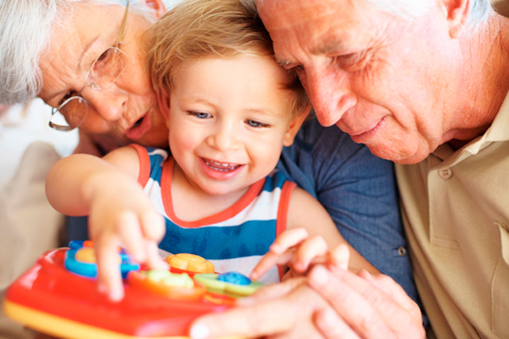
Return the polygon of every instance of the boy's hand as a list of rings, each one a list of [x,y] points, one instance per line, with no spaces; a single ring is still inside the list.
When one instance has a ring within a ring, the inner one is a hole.
[[[98,287],[101,292],[107,294],[111,301],[120,301],[123,297],[123,286],[118,258],[118,246],[123,247],[132,257],[136,262],[143,263],[152,268],[161,269],[167,269],[168,265],[160,257],[158,253],[158,244],[164,235],[165,229],[164,218],[156,210],[137,182],[123,178],[109,177],[107,181],[101,178],[101,185],[93,190],[89,220],[90,237],[94,244],[98,268]]]
[[[292,271],[291,276],[300,275],[305,274],[312,265],[319,263],[325,263],[332,266],[347,269],[349,258],[349,252],[346,245],[340,244],[329,253],[326,243],[322,237],[317,235],[310,237],[306,229],[302,228],[296,228],[287,230],[278,236],[270,248],[268,253],[264,255],[252,272],[250,277],[257,280],[275,265],[286,265],[290,267]]]

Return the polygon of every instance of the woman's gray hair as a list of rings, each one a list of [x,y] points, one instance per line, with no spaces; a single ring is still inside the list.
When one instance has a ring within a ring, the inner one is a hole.
[[[26,101],[36,97],[42,88],[42,77],[38,62],[43,52],[50,46],[50,42],[53,31],[66,24],[72,17],[73,5],[82,2],[94,3],[102,5],[117,5],[126,6],[126,0],[0,0],[0,103],[8,105]],[[151,21],[155,20],[150,7],[138,0],[130,0],[130,11],[137,12],[145,16]]]

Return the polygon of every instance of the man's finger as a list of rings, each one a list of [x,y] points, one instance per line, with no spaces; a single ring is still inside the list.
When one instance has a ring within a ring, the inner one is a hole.
[[[365,280],[349,271],[337,270],[334,275],[323,266],[319,265],[313,268],[308,276],[308,284],[324,297],[333,307],[341,318],[357,333],[364,338],[394,338],[394,335],[381,316],[378,311],[383,302],[375,299],[382,299],[386,294],[375,288]],[[385,308],[384,312],[388,312]]]
[[[334,339],[338,338],[347,339],[358,339],[360,338],[350,327],[333,309],[329,308],[325,308],[316,312],[315,318],[315,322],[322,334],[326,339]]]
[[[266,286],[258,290],[254,294],[249,297],[243,298],[237,300],[237,305],[244,306],[252,305],[256,303],[286,296],[300,286],[306,284],[306,279],[303,277],[287,279],[285,282]]]
[[[232,336],[255,337],[290,331],[293,327],[297,318],[298,307],[288,307],[288,300],[282,298],[268,302],[264,302],[247,307],[237,307],[220,314],[214,314],[206,315],[200,318],[192,324],[189,335],[192,339],[219,338],[227,335]]]

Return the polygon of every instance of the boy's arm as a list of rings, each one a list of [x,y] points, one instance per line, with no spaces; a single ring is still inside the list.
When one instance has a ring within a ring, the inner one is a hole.
[[[350,270],[358,271],[363,269],[374,273],[379,271],[363,257],[345,240],[337,229],[334,222],[324,207],[313,197],[308,192],[296,187],[292,193],[289,205],[287,220],[287,229],[302,227],[308,231],[310,237],[317,236],[321,236],[325,241],[329,250],[336,248],[340,244],[346,244],[350,253],[350,258],[348,266]]]
[[[89,215],[92,197],[97,189],[103,189],[104,187],[113,186],[119,182],[130,182],[137,179],[139,171],[139,162],[138,157],[135,151],[127,147],[115,150],[108,155],[102,158],[87,154],[74,154],[64,158],[59,161],[53,166],[48,175],[46,181],[46,193],[49,201],[55,209],[64,214],[71,216],[80,216]]]
[[[152,267],[166,267],[157,254],[157,244],[164,234],[164,221],[161,215],[157,212],[137,181],[140,166],[138,156],[134,149],[129,147],[118,149],[101,158],[84,154],[76,154],[62,159],[51,169],[46,182],[46,191],[49,201],[55,209],[64,214],[74,216],[89,215],[89,234],[94,243],[98,267],[99,287],[114,300],[120,300],[123,295],[122,282],[118,262],[118,245],[123,246],[138,262],[145,262]]]
[[[321,204],[303,189],[295,188],[291,196],[287,219],[287,229],[275,241],[271,246],[269,251],[260,261],[251,274],[251,278],[257,279],[275,265],[287,264],[295,274],[302,274],[306,272],[311,264],[320,263],[327,263],[336,267],[346,269],[346,267],[352,271],[366,270],[378,274],[378,270],[356,251],[339,233],[332,219]]]

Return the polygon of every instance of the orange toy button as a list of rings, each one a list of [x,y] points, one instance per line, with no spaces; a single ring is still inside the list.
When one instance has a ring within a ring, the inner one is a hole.
[[[76,251],[75,258],[76,261],[86,263],[97,263],[94,249],[91,247],[84,247]],[[119,254],[116,261],[120,264],[122,260],[120,256]]]
[[[152,292],[174,299],[183,300],[199,300],[206,292],[206,287],[197,283],[185,273],[179,274],[172,273],[168,271],[156,270],[150,270],[148,271],[131,271],[128,275],[128,280],[131,285]]]
[[[89,247],[83,247],[76,252],[75,256],[75,260],[86,263],[96,263],[96,258],[95,253],[93,248]]]
[[[177,269],[186,270],[191,272],[202,273],[214,273],[214,265],[210,262],[199,256],[191,254],[185,253],[179,253],[181,254],[171,255],[166,258],[166,262],[172,267]]]

